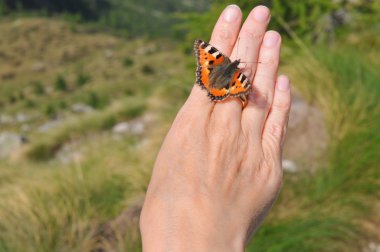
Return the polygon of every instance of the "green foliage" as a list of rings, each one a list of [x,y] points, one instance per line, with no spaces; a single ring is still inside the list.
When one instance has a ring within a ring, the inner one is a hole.
[[[55,89],[58,91],[67,91],[68,89],[67,83],[65,78],[63,77],[65,76],[59,75],[58,75],[55,82]]]
[[[133,65],[134,63],[133,59],[127,56],[123,59],[123,63],[124,67],[128,68],[129,67]]]
[[[43,95],[45,94],[45,90],[43,85],[41,81],[36,81],[32,83],[34,92],[37,95]]]
[[[45,110],[45,114],[51,118],[54,118],[56,116],[56,112],[57,112],[54,106],[55,105],[50,104],[48,105],[47,106]]]
[[[96,92],[90,92],[88,96],[87,104],[96,109],[103,108],[106,104],[107,106],[107,101],[104,97],[100,97]]]
[[[153,67],[149,65],[145,64],[146,65],[143,65],[141,69],[142,73],[146,74],[147,75],[151,75],[155,73],[155,71]]]
[[[91,79],[91,76],[87,74],[83,73],[79,73],[77,76],[76,81],[76,85],[79,87],[83,86],[88,83]]]
[[[279,31],[284,35],[294,33],[303,38],[308,42],[331,41],[338,29],[348,26],[355,26],[360,21],[366,22],[362,26],[373,26],[373,23],[380,21],[379,15],[376,14],[380,8],[378,1],[347,1],[334,1],[316,0],[294,1],[268,0],[238,0],[233,3],[240,7],[246,17],[254,6],[261,4],[271,8],[271,19],[270,28]],[[174,29],[184,31],[186,35],[186,50],[191,50],[192,41],[198,38],[208,40],[214,25],[218,17],[225,7],[232,2],[224,0],[217,0],[213,2],[210,12],[204,13],[189,13],[179,14],[178,17],[185,22],[177,24]],[[370,17],[369,21],[366,17]]]

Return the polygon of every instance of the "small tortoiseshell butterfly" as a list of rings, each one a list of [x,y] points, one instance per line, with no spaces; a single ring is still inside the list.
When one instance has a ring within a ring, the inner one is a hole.
[[[225,99],[230,96],[240,98],[244,104],[245,100],[251,89],[251,85],[248,79],[241,71],[238,67],[240,60],[231,61],[228,57],[223,54],[214,47],[206,42],[201,40],[196,40],[194,44],[194,51],[197,58],[196,83],[200,85],[202,89],[207,90],[209,98],[213,101],[220,101]]]

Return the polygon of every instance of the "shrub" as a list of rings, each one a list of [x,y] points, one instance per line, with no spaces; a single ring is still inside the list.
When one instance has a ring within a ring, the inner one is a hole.
[[[155,72],[154,68],[149,65],[143,65],[142,70],[143,73],[149,75],[151,75],[155,73]]]
[[[54,106],[50,104],[46,107],[45,112],[45,114],[50,117],[53,118],[56,116],[56,110]]]
[[[129,57],[125,57],[123,60],[123,64],[125,68],[126,66],[126,68],[132,66],[134,63],[133,59],[132,59]]]
[[[77,75],[76,84],[79,87],[83,86],[88,83],[91,79],[90,75],[82,73],[81,73]]]
[[[45,94],[45,90],[43,85],[41,81],[36,81],[32,83],[34,92],[37,95],[41,95]]]
[[[60,76],[57,76],[55,83],[55,89],[59,91],[67,91],[68,88],[67,83],[65,79],[62,75],[58,75]]]

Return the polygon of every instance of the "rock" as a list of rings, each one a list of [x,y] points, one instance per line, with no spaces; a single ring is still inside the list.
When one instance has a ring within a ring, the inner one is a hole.
[[[54,128],[58,126],[59,125],[59,121],[57,120],[53,120],[55,121],[50,121],[38,127],[38,131],[41,132],[45,132],[49,131]]]
[[[298,171],[296,164],[293,161],[289,160],[282,160],[282,163],[283,169],[285,172],[294,173]]]
[[[134,121],[126,122],[122,122],[115,125],[112,130],[114,133],[123,134],[129,133],[135,135],[139,135],[143,133],[145,129],[145,123],[141,120],[132,120]]]
[[[373,242],[369,242],[367,247],[362,251],[366,252],[380,252],[380,244]]]
[[[87,113],[94,111],[94,109],[92,107],[85,104],[79,103],[72,105],[71,108],[74,113],[82,114]]]
[[[22,113],[18,113],[16,116],[16,120],[18,123],[22,123],[26,122],[30,120],[30,117]]]
[[[0,124],[10,124],[14,122],[14,120],[11,116],[5,115],[0,115]]]
[[[23,143],[27,142],[27,138],[18,134],[9,132],[2,132],[4,133],[0,133],[0,159],[3,159],[9,156],[12,152],[20,147]]]
[[[36,64],[32,65],[31,70],[34,72],[44,72],[46,69],[46,64],[42,62],[37,62],[39,63],[34,63]]]
[[[28,124],[23,124],[20,129],[22,132],[27,132],[31,130],[33,128]]]
[[[112,129],[112,131],[115,133],[124,133],[128,131],[129,131],[130,125],[128,122],[123,122],[116,124]]]
[[[64,164],[69,164],[75,162],[79,162],[82,158],[82,154],[80,150],[78,148],[77,143],[68,143],[70,144],[66,144],[56,153],[55,158]]]

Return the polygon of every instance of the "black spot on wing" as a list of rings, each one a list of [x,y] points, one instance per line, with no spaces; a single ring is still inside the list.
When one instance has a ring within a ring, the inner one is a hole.
[[[220,59],[218,58],[222,57],[222,54],[219,53],[216,57],[216,59]]]
[[[211,47],[211,49],[209,51],[210,54],[215,54],[213,53],[217,52],[217,49],[213,47]]]
[[[209,65],[213,65],[214,64],[214,60],[210,60],[209,63]],[[207,58],[206,57],[206,59],[207,59]]]

